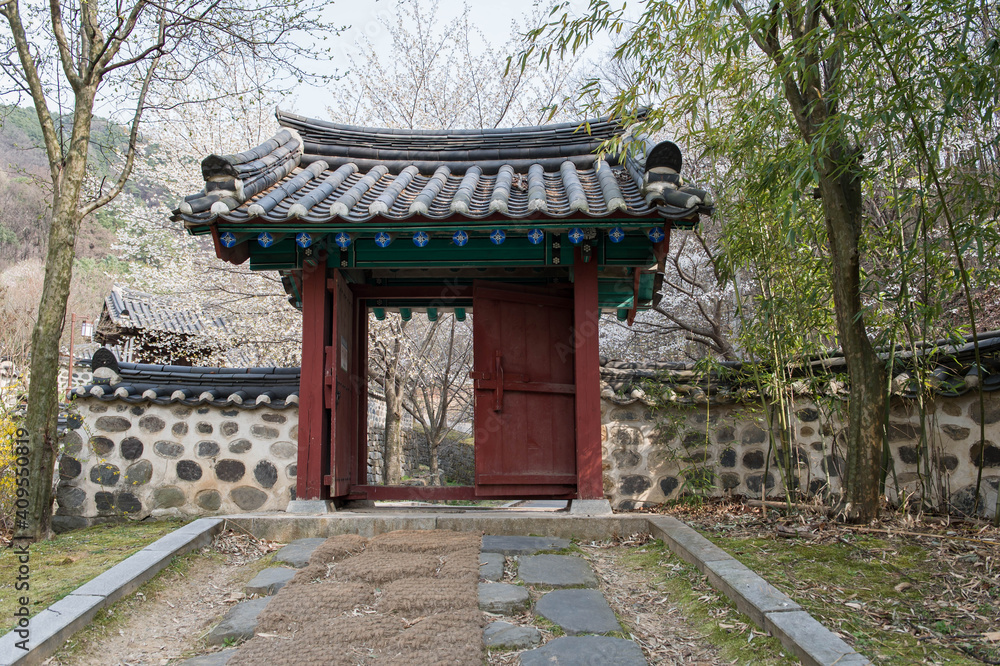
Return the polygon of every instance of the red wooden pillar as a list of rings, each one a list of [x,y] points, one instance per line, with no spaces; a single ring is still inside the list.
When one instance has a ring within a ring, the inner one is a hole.
[[[296,499],[329,499],[328,487],[324,483],[324,475],[329,473],[330,416],[324,394],[325,384],[325,349],[331,338],[331,326],[333,319],[331,294],[327,291],[326,264],[322,259],[317,266],[303,269],[302,285],[303,338],[299,398],[299,418]]]
[[[598,275],[597,258],[592,256],[585,263],[581,250],[575,250],[574,274],[574,334],[575,356],[576,412],[576,442],[578,493],[578,499],[600,499],[604,498],[603,487],[599,359],[599,338]]]

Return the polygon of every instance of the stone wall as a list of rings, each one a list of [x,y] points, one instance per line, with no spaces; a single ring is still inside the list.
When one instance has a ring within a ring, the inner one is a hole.
[[[835,400],[822,405],[802,399],[791,408],[791,439],[787,456],[781,444],[778,426],[770,430],[762,410],[740,405],[704,405],[653,410],[639,399],[624,404],[605,399],[602,405],[602,429],[605,492],[617,510],[657,504],[687,494],[761,496],[762,488],[771,496],[784,496],[785,480],[808,495],[841,490],[847,404]],[[971,392],[959,397],[937,396],[927,403],[922,423],[917,401],[896,397],[891,402],[889,437],[893,472],[886,482],[888,497],[924,495],[937,505],[950,504],[953,511],[972,512],[981,447],[978,394]],[[980,515],[993,516],[1000,473],[1000,393],[986,393],[986,430]],[[783,475],[786,465],[792,473]]]
[[[278,410],[266,404],[248,408],[152,403],[82,397],[73,402],[84,424],[64,436],[58,468],[56,528],[62,530],[125,517],[211,515],[284,509],[295,492],[298,408],[293,404]],[[683,494],[760,496],[763,488],[770,496],[784,496],[785,478],[808,495],[840,490],[844,461],[844,402],[833,399],[819,403],[802,399],[790,410],[792,439],[786,456],[776,427],[770,430],[761,409],[739,404],[705,404],[653,410],[640,399],[605,398],[601,403],[605,493],[616,509],[625,510],[678,498]],[[894,463],[886,494],[924,495],[937,505],[950,504],[953,510],[970,513],[981,450],[985,459],[980,514],[993,515],[1000,473],[1000,391],[986,394],[984,451],[979,436],[980,410],[975,392],[957,398],[937,396],[927,404],[923,424],[915,401],[894,397],[891,404],[889,441]],[[474,471],[473,446],[450,441],[442,447],[440,464],[448,480],[471,484]],[[376,408],[369,425],[369,483],[381,482],[381,452],[377,443],[384,427]],[[429,462],[425,438],[408,432],[407,467],[409,476]]]
[[[57,508],[53,527],[63,530],[125,517],[137,519],[149,516],[188,516],[283,510],[295,495],[298,408],[292,405],[278,411],[263,404],[255,409],[230,407],[141,404],[85,398],[74,401],[84,425],[64,435],[58,466]]]

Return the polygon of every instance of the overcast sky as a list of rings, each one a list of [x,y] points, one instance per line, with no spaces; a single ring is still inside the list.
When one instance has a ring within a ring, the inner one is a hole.
[[[351,26],[334,42],[335,61],[332,66],[343,71],[347,63],[346,55],[351,52],[358,52],[357,41],[364,36],[378,49],[384,49],[387,55],[391,48],[389,37],[380,19],[385,17],[391,20],[395,13],[398,0],[336,0],[327,11],[326,18],[335,24]],[[536,4],[544,8],[551,7],[552,0],[468,0],[471,22],[482,30],[494,44],[504,43],[510,35],[513,21],[522,19],[531,13]],[[332,95],[336,94],[336,83],[326,89],[319,89],[301,84],[295,91],[294,96],[281,103],[282,109],[311,117],[328,118],[327,108],[331,103]],[[462,13],[465,3],[461,0],[439,0],[439,25],[444,25]],[[575,0],[572,4],[583,10],[587,5],[587,0]],[[428,7],[432,0],[427,0]]]

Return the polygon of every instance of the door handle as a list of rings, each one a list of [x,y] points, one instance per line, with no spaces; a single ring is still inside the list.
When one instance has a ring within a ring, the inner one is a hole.
[[[502,412],[503,398],[503,383],[504,385],[502,362],[502,355],[500,350],[495,350],[495,376],[496,380],[494,402],[494,411],[498,413]]]

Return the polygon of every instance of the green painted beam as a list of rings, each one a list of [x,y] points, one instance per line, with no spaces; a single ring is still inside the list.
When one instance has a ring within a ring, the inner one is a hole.
[[[385,320],[386,316],[386,312],[385,308],[377,307],[372,309],[372,311],[377,320],[381,321]]]
[[[463,322],[466,320],[466,312],[465,308],[461,308],[455,307],[454,312],[455,316],[458,321]]]
[[[426,310],[427,317],[429,321],[434,322],[438,320],[438,312],[437,308],[429,307]]]
[[[620,308],[616,310],[616,314],[618,321],[623,322],[627,321],[628,317],[629,309],[624,308]]]
[[[411,321],[412,317],[412,312],[411,308],[400,308],[399,311],[401,317],[403,321]]]

